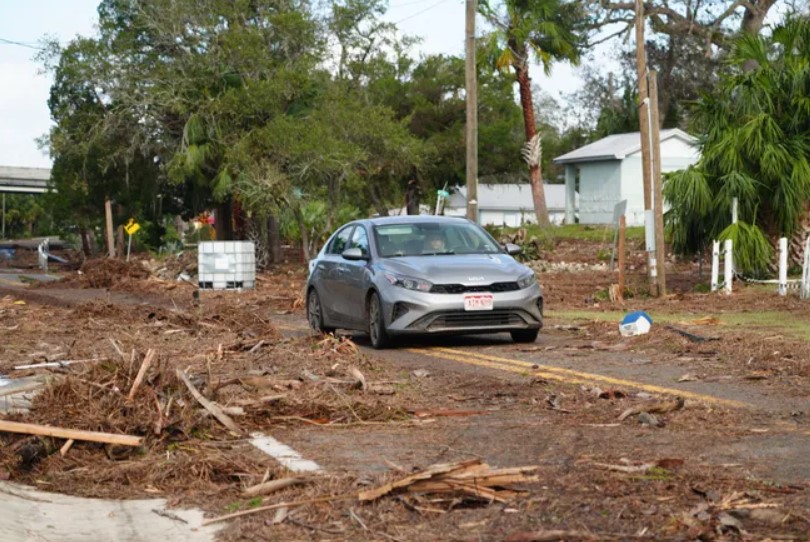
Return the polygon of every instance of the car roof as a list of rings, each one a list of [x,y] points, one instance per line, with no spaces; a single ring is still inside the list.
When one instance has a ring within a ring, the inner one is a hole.
[[[431,215],[405,215],[403,216],[398,216],[380,217],[362,220],[357,222],[362,222],[373,225],[400,224],[423,223],[450,223],[468,220],[464,217],[454,217]]]

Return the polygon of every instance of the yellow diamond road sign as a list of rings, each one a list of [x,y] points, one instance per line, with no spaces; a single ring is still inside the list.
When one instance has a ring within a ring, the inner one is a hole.
[[[140,230],[140,225],[133,220],[135,219],[130,219],[126,225],[125,224],[124,228],[127,234],[131,236]]]

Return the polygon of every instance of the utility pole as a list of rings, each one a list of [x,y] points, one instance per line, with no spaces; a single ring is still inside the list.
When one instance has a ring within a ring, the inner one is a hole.
[[[654,249],[655,238],[654,231],[654,222],[651,204],[651,191],[652,179],[651,156],[650,125],[649,102],[647,87],[647,70],[645,53],[644,30],[644,14],[642,0],[635,0],[635,24],[637,77],[639,97],[639,116],[642,162],[642,172],[645,214],[645,236],[648,259],[648,274],[649,286],[651,293],[657,294],[657,276],[656,259]]]
[[[475,21],[477,4],[477,0],[465,0],[466,15],[465,34],[465,82],[466,104],[466,176],[467,198],[467,218],[478,223],[478,203],[477,199],[478,177],[478,163],[477,148],[478,130],[477,97],[476,56],[475,27]]]
[[[666,296],[665,244],[664,237],[662,181],[660,145],[660,129],[657,81],[657,73],[654,69],[649,74],[649,96],[651,107],[651,133],[653,165],[653,201],[655,229],[655,255],[658,265],[657,289],[659,297]]]

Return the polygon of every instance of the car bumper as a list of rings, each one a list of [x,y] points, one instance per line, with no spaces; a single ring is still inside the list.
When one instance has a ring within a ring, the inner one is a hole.
[[[464,306],[464,294],[440,294],[419,292],[392,286],[382,297],[388,332],[392,335],[415,334],[464,334],[497,332],[514,330],[537,329],[542,327],[543,296],[539,285],[533,285],[528,288],[516,291],[493,293],[493,310],[465,311]]]

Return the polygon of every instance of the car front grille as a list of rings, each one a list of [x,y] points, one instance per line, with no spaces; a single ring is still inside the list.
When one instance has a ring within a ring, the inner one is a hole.
[[[473,292],[494,292],[492,293],[515,291],[519,290],[520,288],[517,282],[498,282],[487,285],[474,285],[452,284],[434,284],[430,291],[431,293],[450,294],[455,294]]]
[[[492,311],[449,311],[430,315],[414,322],[411,326],[423,326],[430,331],[436,331],[444,329],[475,328],[483,328],[522,327],[527,325],[527,321],[516,311],[502,310]]]

